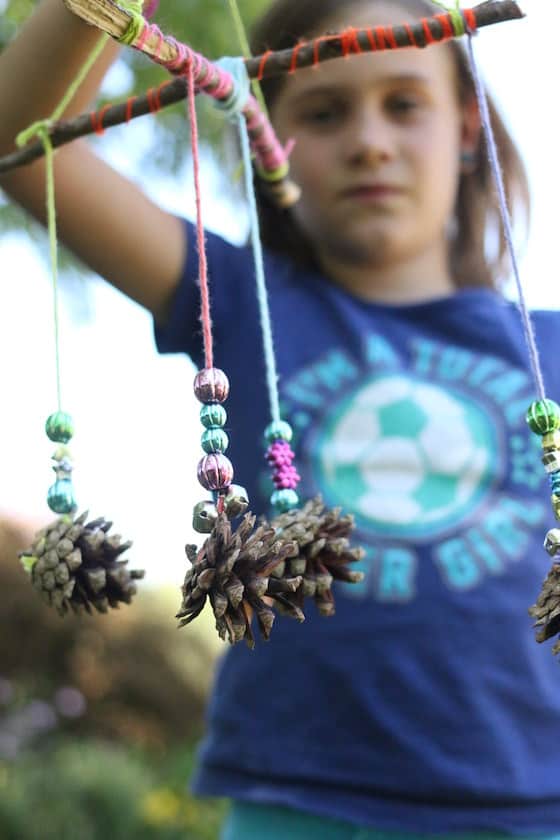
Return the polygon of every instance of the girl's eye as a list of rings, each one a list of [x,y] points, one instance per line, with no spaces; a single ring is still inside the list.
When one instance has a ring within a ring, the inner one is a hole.
[[[416,97],[400,95],[390,98],[387,103],[388,110],[393,113],[404,116],[411,115],[420,108],[420,101]]]
[[[312,126],[323,127],[331,127],[338,123],[343,118],[343,109],[339,106],[330,105],[326,106],[319,106],[307,109],[301,116],[301,121]]]

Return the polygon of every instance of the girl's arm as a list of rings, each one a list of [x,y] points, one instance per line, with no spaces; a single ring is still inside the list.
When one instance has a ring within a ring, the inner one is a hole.
[[[61,240],[92,269],[152,312],[157,321],[164,321],[185,260],[184,227],[178,219],[160,208],[145,196],[142,191],[95,155],[84,140],[78,140],[60,149],[55,153],[55,183],[58,231]],[[87,25],[68,12],[60,0],[44,0],[18,36],[0,56],[0,156],[15,151],[15,136],[34,121],[50,116],[100,35],[99,31]],[[0,186],[38,220],[45,222],[45,185],[44,162],[40,160],[1,176]],[[82,112],[90,106],[105,72],[117,55],[118,47],[111,41],[67,111],[65,117]]]

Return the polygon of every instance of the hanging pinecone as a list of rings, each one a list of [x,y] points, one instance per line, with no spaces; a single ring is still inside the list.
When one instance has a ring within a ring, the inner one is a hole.
[[[301,577],[271,578],[271,574],[298,550],[294,543],[279,539],[273,528],[264,522],[254,530],[255,516],[247,512],[234,533],[225,512],[218,515],[212,532],[198,551],[195,545],[186,545],[187,556],[192,565],[187,571],[182,589],[183,597],[181,608],[176,617],[180,619],[180,628],[198,616],[209,598],[216,620],[216,628],[221,638],[226,639],[232,644],[245,639],[249,647],[254,647],[254,638],[251,628],[251,619],[254,611],[263,639],[269,638],[275,616],[272,608],[262,599],[268,595],[277,604],[281,604],[289,615],[301,621],[305,619],[301,609],[288,598],[301,585]]]
[[[122,542],[119,534],[107,535],[113,523],[101,518],[86,523],[88,512],[84,513],[74,520],[71,515],[64,515],[37,533],[30,549],[21,553],[20,558],[24,567],[30,574],[33,585],[47,604],[52,606],[63,616],[71,609],[76,613],[86,611],[91,614],[93,606],[98,612],[107,612],[110,607],[118,608],[120,602],[129,603],[136,592],[135,580],[144,577],[144,571],[127,569],[128,560],[119,560],[120,555],[132,545],[130,541]]]
[[[331,590],[333,579],[354,583],[363,580],[363,572],[349,570],[348,564],[359,560],[365,555],[362,548],[350,548],[348,537],[354,526],[354,521],[351,515],[340,516],[341,508],[326,509],[321,497],[317,496],[300,509],[293,509],[278,516],[270,522],[279,537],[297,542],[299,550],[297,557],[287,560],[286,569],[278,569],[279,574],[303,575],[302,587],[286,597],[292,604],[303,608],[304,597],[313,597],[320,614],[331,617],[335,611],[334,597]]]
[[[544,581],[536,603],[529,608],[529,613],[535,620],[534,626],[539,629],[536,634],[536,641],[540,643],[560,633],[560,564],[554,563]],[[552,648],[552,654],[560,654],[560,638]]]

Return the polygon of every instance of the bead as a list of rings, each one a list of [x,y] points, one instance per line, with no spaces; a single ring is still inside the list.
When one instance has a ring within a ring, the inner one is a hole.
[[[560,450],[560,431],[556,430],[544,435],[541,440],[543,451]]]
[[[228,435],[221,428],[212,428],[204,431],[201,441],[202,449],[207,453],[222,453],[227,450],[229,443]]]
[[[224,455],[220,453],[214,453],[204,456],[199,462],[197,470],[198,480],[203,487],[208,490],[222,490],[229,487],[233,479],[233,467],[229,459]]]
[[[271,503],[275,509],[282,513],[286,512],[294,507],[298,505],[299,499],[297,493],[292,489],[276,489],[271,496]]]
[[[560,497],[560,473],[556,472],[554,473],[550,473],[548,477],[550,481],[551,486],[552,494]]]
[[[194,391],[195,395],[200,402],[207,403],[221,403],[226,400],[229,392],[229,382],[225,373],[221,370],[217,368],[208,368],[198,372],[194,381]]]
[[[70,449],[66,445],[58,446],[52,456],[52,460],[59,461],[67,461],[71,462],[72,458]]]
[[[67,479],[62,479],[57,481],[48,489],[47,501],[49,508],[53,511],[59,514],[69,513],[77,507],[74,495],[71,481]]]
[[[240,485],[232,484],[228,489],[227,493],[224,498],[224,509],[226,514],[229,519],[233,519],[242,514],[248,509],[249,504],[248,495],[246,489]]]
[[[551,502],[554,514],[556,518],[560,520],[560,496],[555,494],[551,495]]]
[[[49,439],[55,442],[66,443],[72,438],[74,431],[72,419],[70,415],[62,411],[58,411],[50,415],[46,421],[45,430]]]
[[[291,441],[293,434],[291,426],[285,421],[273,421],[267,426],[264,433],[266,441],[270,444],[276,441],[281,440],[285,441],[289,443]]]
[[[217,403],[213,403],[201,406],[200,417],[202,423],[205,428],[211,428],[222,427],[225,425],[227,418],[227,413],[223,406]]]
[[[548,531],[546,535],[544,543],[544,547],[548,553],[552,556],[560,553],[560,529],[555,528]]]
[[[546,398],[545,400],[535,401],[531,404],[527,413],[526,419],[532,431],[540,435],[544,435],[559,429],[560,427],[560,406],[554,401]]]
[[[193,522],[192,520],[193,529],[199,533],[210,533],[213,529],[218,517],[218,512],[215,504],[211,501],[202,501],[195,505],[193,512]]]
[[[547,450],[541,459],[547,473],[555,473],[560,471],[560,451],[556,450]]]

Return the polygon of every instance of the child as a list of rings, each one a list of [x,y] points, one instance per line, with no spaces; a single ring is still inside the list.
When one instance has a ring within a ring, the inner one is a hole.
[[[199,794],[231,797],[235,802],[223,835],[230,840],[379,838],[385,830],[394,834],[552,836],[560,832],[560,783],[554,734],[560,710],[557,666],[548,650],[536,647],[526,612],[547,569],[542,543],[551,518],[547,481],[525,421],[525,410],[535,397],[519,314],[497,291],[504,250],[488,255],[488,232],[495,229],[497,214],[473,90],[463,52],[455,44],[356,56],[266,83],[265,92],[281,140],[295,139],[291,173],[304,192],[291,213],[279,212],[261,199],[262,235],[267,245],[266,268],[285,416],[294,427],[302,499],[320,491],[329,503],[356,515],[356,542],[366,547],[364,584],[336,590],[337,616],[321,619],[310,606],[304,625],[278,618],[270,642],[250,652],[239,644],[226,654],[218,673],[195,788]],[[161,212],[79,143],[58,153],[58,212],[61,235],[91,266],[154,312],[159,350],[187,353],[201,366],[196,253],[184,249],[193,227]],[[266,510],[269,488],[263,489],[262,431],[269,421],[251,254],[208,234],[216,361],[229,375],[230,456],[257,512]],[[0,78],[19,77],[18,98],[0,81],[5,152],[17,131],[54,105],[64,86],[46,78],[24,98],[20,85],[40,74],[34,50],[67,50],[70,78],[90,36],[49,0],[0,62]],[[424,0],[277,0],[255,33],[254,52],[282,48],[329,30],[415,20],[439,10]],[[494,110],[493,119],[509,195],[524,205],[527,184],[516,150]],[[41,164],[5,178],[6,189],[39,216],[42,199]],[[539,312],[534,317],[538,344],[542,351],[555,346],[557,315]],[[550,396],[560,393],[560,379],[552,352],[543,352],[544,377]],[[57,33],[62,29],[74,39],[69,47]]]

